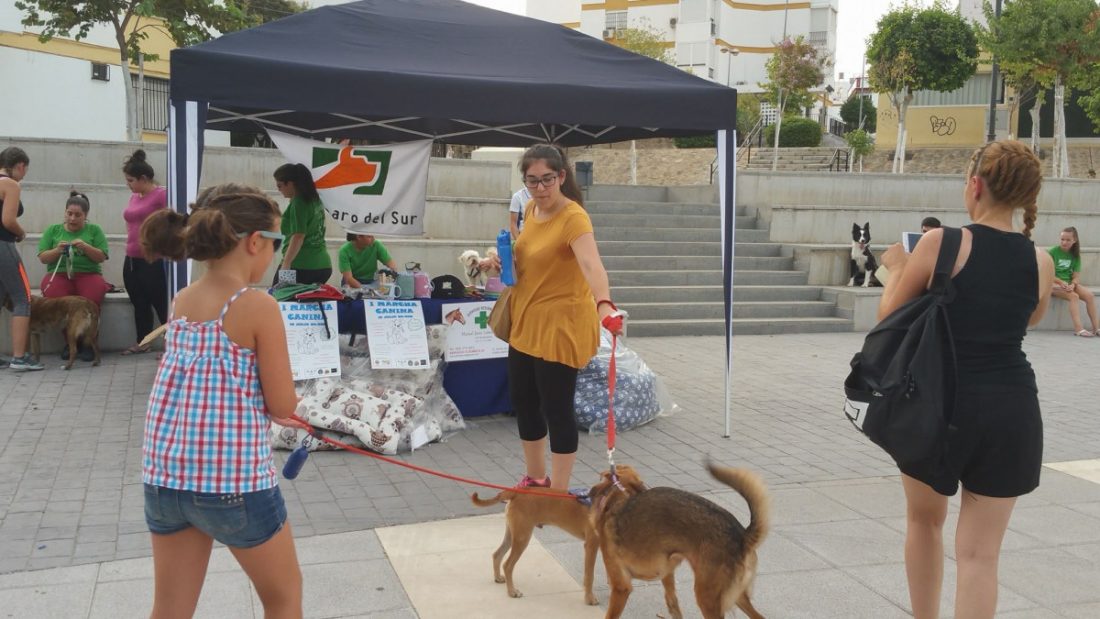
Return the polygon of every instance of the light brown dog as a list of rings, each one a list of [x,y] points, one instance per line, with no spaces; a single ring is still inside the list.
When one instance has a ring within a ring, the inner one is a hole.
[[[69,348],[69,358],[63,369],[70,370],[75,361],[79,342],[92,347],[95,357],[91,365],[100,365],[100,351],[98,346],[99,308],[91,301],[81,296],[70,296],[51,298],[32,296],[30,300],[31,309],[30,330],[32,335],[30,345],[32,356],[40,359],[41,347],[40,335],[50,330],[64,330]],[[5,298],[5,307],[10,310],[12,308],[10,298]]]
[[[590,508],[575,499],[533,495],[506,490],[489,499],[480,499],[476,492],[470,496],[476,506],[486,507],[507,501],[505,515],[506,527],[502,543],[493,554],[493,572],[495,582],[506,583],[508,594],[512,597],[521,597],[522,593],[514,586],[513,569],[529,543],[535,527],[541,527],[548,524],[559,528],[584,541],[585,552],[584,583],[584,601],[590,605],[598,605],[598,600],[593,591],[593,579],[596,554],[599,548],[599,540],[595,537],[594,522],[590,517]],[[504,563],[503,576],[500,572],[505,553],[509,553]],[[538,491],[557,492],[544,488],[531,488]],[[619,467],[629,469],[633,477],[638,478],[630,467]]]
[[[738,491],[748,504],[752,520],[746,530],[731,513],[712,502],[688,492],[670,488],[645,489],[631,469],[624,466],[617,467],[620,486],[614,484],[609,474],[592,490],[593,506],[591,514],[600,543],[611,591],[606,619],[620,618],[632,589],[632,579],[661,580],[664,586],[666,603],[672,619],[682,618],[675,587],[675,568],[686,559],[694,571],[696,599],[704,619],[720,619],[735,605],[753,619],[764,619],[752,605],[749,598],[757,568],[757,548],[768,532],[768,500],[765,486],[759,477],[747,470],[707,465],[712,476]]]

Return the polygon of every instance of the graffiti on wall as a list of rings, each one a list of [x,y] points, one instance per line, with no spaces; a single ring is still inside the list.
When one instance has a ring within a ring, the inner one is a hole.
[[[934,134],[942,137],[952,135],[956,132],[957,126],[957,122],[955,118],[950,116],[942,118],[932,115],[929,119],[932,131]]]

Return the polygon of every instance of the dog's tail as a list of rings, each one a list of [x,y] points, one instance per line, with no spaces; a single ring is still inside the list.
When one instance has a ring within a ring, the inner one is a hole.
[[[483,507],[487,507],[513,499],[517,493],[509,490],[506,490],[499,493],[495,496],[487,499],[481,499],[476,492],[470,495],[471,501],[476,506]]]
[[[765,484],[759,476],[747,469],[724,467],[708,462],[706,466],[713,477],[734,489],[746,500],[750,511],[751,521],[746,530],[744,541],[748,550],[754,550],[765,538],[769,530],[769,501]]]

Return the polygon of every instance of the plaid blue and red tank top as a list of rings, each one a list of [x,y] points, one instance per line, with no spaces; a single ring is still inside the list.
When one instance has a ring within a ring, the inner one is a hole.
[[[249,289],[244,287],[228,300],[216,321],[188,322],[185,317],[169,320],[165,348],[151,392],[146,416],[143,455],[143,482],[179,490],[216,493],[246,493],[272,488],[277,481],[269,440],[270,419],[267,414],[260,383],[255,352],[231,341],[223,329],[223,322],[231,304]]]

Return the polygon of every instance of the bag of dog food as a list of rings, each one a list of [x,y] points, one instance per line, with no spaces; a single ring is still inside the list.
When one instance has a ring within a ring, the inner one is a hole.
[[[627,347],[620,338],[616,348],[616,389],[614,406],[616,429],[620,431],[627,430],[645,424],[661,415],[670,415],[678,409],[659,378],[636,353]],[[575,413],[578,425],[592,433],[606,432],[608,420],[608,377],[611,355],[611,334],[601,327],[601,340],[597,353],[578,374],[575,398]]]

